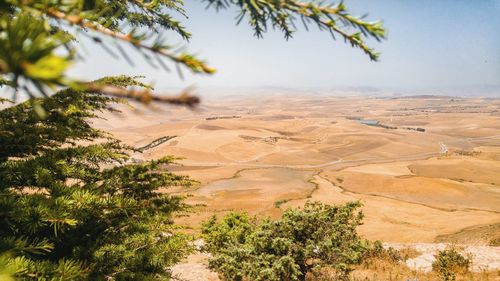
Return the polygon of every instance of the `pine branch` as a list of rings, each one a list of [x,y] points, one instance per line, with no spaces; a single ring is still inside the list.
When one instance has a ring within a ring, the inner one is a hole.
[[[116,97],[121,98],[125,98],[135,100],[147,104],[154,101],[178,105],[184,105],[189,107],[193,107],[199,104],[200,100],[198,96],[191,95],[192,88],[188,88],[182,91],[179,95],[175,96],[161,96],[156,94],[152,94],[152,91],[149,89],[128,89],[111,85],[94,84],[90,83],[83,86],[83,89],[86,91],[93,92]]]
[[[126,34],[122,34],[90,21],[86,20],[82,17],[74,15],[68,15],[60,11],[53,8],[49,8],[45,11],[39,11],[53,18],[67,22],[71,25],[75,25],[85,29],[89,29],[107,36],[129,43],[138,48],[147,50],[168,58],[173,61],[184,65],[194,72],[197,73],[202,73],[211,74],[215,72],[215,69],[211,68],[202,61],[189,54],[184,53],[180,54],[176,54],[169,51],[159,44],[155,44],[151,46],[144,44],[140,37],[141,36],[136,36],[132,33]]]
[[[262,37],[269,24],[282,30],[286,39],[291,38],[295,30],[291,27],[295,27],[294,20],[295,16],[300,17],[307,29],[307,22],[311,21],[319,26],[320,30],[328,30],[332,35],[339,34],[354,47],[360,48],[374,61],[378,60],[379,54],[365,44],[362,36],[367,38],[372,37],[379,41],[385,38],[385,31],[381,22],[368,22],[353,16],[348,13],[343,2],[336,5],[331,4],[327,4],[323,1],[318,1],[304,2],[293,0],[203,0],[209,3],[209,6],[214,6],[217,10],[229,8],[231,6],[235,6],[240,9],[240,13],[237,19],[238,23],[246,16],[257,37]],[[337,23],[339,22],[344,24],[341,26]]]

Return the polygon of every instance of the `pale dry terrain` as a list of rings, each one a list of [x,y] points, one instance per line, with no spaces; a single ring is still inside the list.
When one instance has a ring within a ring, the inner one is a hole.
[[[352,200],[361,200],[365,215],[364,224],[359,230],[365,237],[392,243],[420,243],[449,242],[479,246],[500,243],[500,99],[468,99],[444,97],[373,98],[361,97],[337,97],[313,95],[277,95],[228,97],[222,100],[206,101],[195,111],[183,108],[170,107],[155,111],[143,108],[140,112],[124,109],[123,114],[105,114],[106,120],[97,121],[96,126],[112,132],[115,136],[136,147],[141,147],[161,137],[176,136],[164,143],[133,156],[138,161],[173,155],[184,157],[183,165],[169,168],[199,181],[199,185],[188,190],[175,190],[192,194],[188,202],[204,204],[191,217],[178,220],[197,232],[201,222],[213,214],[220,215],[233,210],[244,210],[256,215],[278,217],[284,208],[301,206],[308,200],[316,200],[328,203],[340,203]],[[383,127],[361,124],[358,119],[376,119]]]

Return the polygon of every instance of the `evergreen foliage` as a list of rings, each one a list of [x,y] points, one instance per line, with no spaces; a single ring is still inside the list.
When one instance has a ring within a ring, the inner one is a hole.
[[[111,0],[71,0],[67,1],[51,0],[0,0],[0,86],[4,85],[16,89],[22,89],[32,97],[38,92],[46,95],[55,86],[88,87],[97,92],[95,85],[89,85],[77,79],[71,79],[65,75],[66,71],[73,63],[81,58],[78,38],[85,37],[97,43],[114,58],[122,57],[133,64],[130,54],[123,48],[124,44],[130,46],[154,68],[162,67],[169,72],[169,64],[174,64],[182,77],[182,68],[201,74],[211,74],[216,71],[203,60],[181,48],[170,45],[165,39],[167,34],[174,33],[187,42],[192,36],[183,25],[180,19],[187,18],[183,0],[127,0],[123,1]],[[339,36],[354,47],[359,48],[373,60],[378,60],[378,53],[364,43],[366,38],[380,40],[386,37],[381,22],[372,22],[365,20],[365,16],[357,17],[351,15],[343,2],[336,4],[322,1],[274,0],[198,0],[218,10],[229,8],[237,11],[237,24],[246,19],[257,37],[262,37],[269,26],[283,32],[286,39],[290,38],[296,30],[296,22],[299,18],[307,30],[311,23],[324,31],[328,31],[334,37]],[[197,103],[193,99],[170,100],[152,94],[149,88],[141,92],[119,91],[109,86],[98,88],[104,93],[117,96],[122,96],[148,101],[155,97],[159,100],[177,103]]]
[[[276,221],[266,220],[260,223],[244,213],[231,213],[218,222],[215,217],[204,223],[202,232],[206,243],[206,248],[213,256],[209,262],[209,266],[228,280],[304,280],[327,274],[333,274],[334,280],[348,280],[348,275],[354,265],[359,264],[370,247],[369,243],[358,236],[355,228],[361,224],[362,213],[357,210],[360,206],[356,201],[344,205],[332,206],[319,203],[307,203],[303,209],[289,209],[285,211],[281,219]]]
[[[171,163],[176,159],[168,157],[144,164],[126,164],[129,149],[105,133],[89,126],[89,118],[95,118],[97,111],[106,110],[115,99],[97,94],[67,89],[47,98],[31,100],[0,111],[0,248],[2,269],[22,279],[31,280],[163,280],[170,275],[167,267],[175,263],[190,251],[187,237],[178,233],[172,223],[172,214],[186,209],[180,197],[168,196],[157,192],[160,187],[188,185],[192,183],[188,178],[163,171],[160,166]],[[136,80],[120,78],[107,80],[119,85],[135,84]],[[37,105],[45,108],[45,115],[42,119],[36,112]]]

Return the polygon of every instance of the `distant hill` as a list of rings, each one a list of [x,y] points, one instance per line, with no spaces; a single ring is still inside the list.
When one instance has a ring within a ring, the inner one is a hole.
[[[393,99],[448,99],[453,97],[451,96],[439,95],[435,95],[426,94],[422,95],[415,95],[403,96],[393,97]]]

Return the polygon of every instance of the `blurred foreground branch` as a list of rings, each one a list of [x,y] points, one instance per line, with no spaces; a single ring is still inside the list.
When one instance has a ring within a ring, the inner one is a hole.
[[[83,86],[84,90],[97,93],[120,98],[124,98],[138,101],[143,103],[148,104],[153,101],[161,102],[170,104],[186,106],[192,108],[196,106],[200,103],[200,98],[197,96],[192,94],[193,90],[193,87],[189,87],[181,91],[181,93],[175,96],[169,95],[170,96],[154,94],[151,89],[147,88],[139,89],[129,89],[111,85],[104,85],[97,83],[90,83]]]

